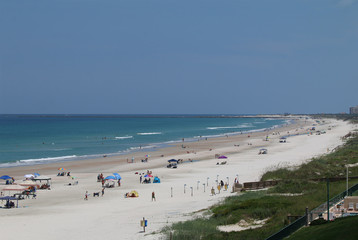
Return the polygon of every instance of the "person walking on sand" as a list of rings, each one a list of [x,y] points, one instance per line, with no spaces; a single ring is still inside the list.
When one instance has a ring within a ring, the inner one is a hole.
[[[86,191],[84,200],[88,200],[88,191]]]
[[[140,175],[140,185],[142,182],[142,175]]]
[[[102,188],[102,196],[103,198],[105,188]]]
[[[212,196],[215,195],[215,191],[214,187],[212,187],[211,192]]]
[[[153,190],[152,195],[152,202],[153,200],[156,201],[155,192]]]

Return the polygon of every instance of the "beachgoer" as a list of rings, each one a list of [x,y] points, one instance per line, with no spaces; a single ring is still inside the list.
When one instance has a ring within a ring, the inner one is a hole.
[[[215,195],[215,191],[214,187],[212,187],[211,192],[212,196]]]
[[[142,182],[142,175],[140,175],[140,185]]]
[[[221,187],[225,186],[224,185],[224,183],[222,179],[220,183]]]
[[[153,200],[156,201],[155,194],[154,190],[152,193],[152,202]]]
[[[121,182],[119,178],[118,181],[118,186],[121,186]]]
[[[104,185],[105,181],[106,180],[102,179],[102,188]]]
[[[103,198],[105,188],[102,188],[102,196]]]
[[[88,200],[88,191],[86,191],[84,200]]]

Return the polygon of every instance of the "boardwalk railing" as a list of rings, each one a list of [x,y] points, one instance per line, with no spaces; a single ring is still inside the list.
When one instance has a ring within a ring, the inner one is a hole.
[[[291,224],[285,227],[279,231],[267,238],[266,240],[280,240],[286,237],[287,237],[300,228],[304,226],[309,222],[313,220],[323,213],[327,210],[327,203],[324,203],[319,206],[311,211],[308,215],[308,217],[306,214]],[[330,207],[336,204],[340,201],[347,195],[347,191],[345,191],[330,199],[329,204],[330,202]],[[348,195],[353,195],[351,194],[358,190],[358,184],[355,185],[348,189]]]

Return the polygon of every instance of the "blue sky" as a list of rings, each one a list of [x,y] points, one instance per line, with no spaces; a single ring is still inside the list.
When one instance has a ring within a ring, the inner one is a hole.
[[[230,0],[221,1],[207,0],[57,0],[49,1],[39,0],[9,1],[1,0],[0,5],[0,113],[161,113],[186,113],[190,114],[217,113],[249,114],[262,113],[328,113],[347,112],[349,107],[358,105],[358,0]]]

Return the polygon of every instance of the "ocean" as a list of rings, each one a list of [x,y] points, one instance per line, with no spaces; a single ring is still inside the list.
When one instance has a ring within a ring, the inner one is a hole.
[[[181,142],[183,138],[187,141],[194,141],[201,137],[208,138],[250,132],[260,131],[289,123],[287,119],[267,118],[244,118],[227,115],[130,115],[0,115],[0,168],[16,166],[40,164],[60,161],[77,160],[107,156],[119,155],[137,151],[149,152],[160,147],[164,147],[171,143]]]

